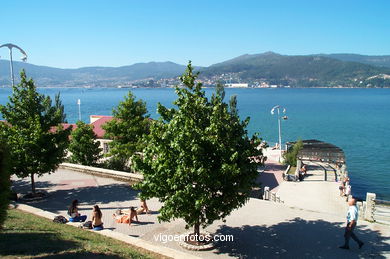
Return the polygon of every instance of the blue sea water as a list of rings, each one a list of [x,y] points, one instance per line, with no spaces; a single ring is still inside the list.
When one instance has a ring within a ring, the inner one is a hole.
[[[226,102],[231,95],[237,95],[240,118],[251,117],[248,129],[249,135],[259,131],[262,138],[272,144],[277,142],[278,134],[277,117],[271,115],[270,110],[274,105],[281,105],[287,109],[288,120],[282,122],[282,142],[293,141],[299,139],[317,139],[337,145],[344,150],[346,157],[348,170],[351,175],[352,193],[364,199],[366,192],[374,192],[381,198],[390,200],[390,89],[312,89],[303,88],[299,89],[226,89]],[[78,117],[77,99],[81,99],[81,106],[82,120],[89,121],[89,115],[111,115],[113,108],[117,106],[130,89],[95,88],[91,89],[79,88],[40,88],[39,92],[52,96],[60,92],[67,116],[68,122],[74,123]],[[159,118],[156,112],[157,102],[172,108],[172,103],[176,98],[174,90],[162,88],[156,89],[137,88],[131,90],[136,97],[146,101],[148,110],[152,118]],[[0,103],[4,104],[11,93],[11,89],[3,88],[0,92]],[[204,89],[209,96],[214,89]]]

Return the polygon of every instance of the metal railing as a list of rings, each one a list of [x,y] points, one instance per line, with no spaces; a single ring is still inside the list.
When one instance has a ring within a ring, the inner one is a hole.
[[[284,203],[281,199],[278,193],[271,191],[270,190],[270,189],[267,185],[264,189],[264,193],[263,194],[262,199],[271,201],[279,203]]]
[[[374,199],[373,217],[374,221],[379,223],[386,224],[390,225],[390,201],[377,199]]]

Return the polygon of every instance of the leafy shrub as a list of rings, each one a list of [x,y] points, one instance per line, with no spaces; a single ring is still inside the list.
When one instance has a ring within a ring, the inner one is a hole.
[[[8,170],[7,169],[7,157],[8,159],[6,146],[4,144],[0,143],[0,229],[7,215],[7,210],[9,202],[10,180],[10,175]]]
[[[115,156],[107,160],[103,163],[98,166],[107,169],[115,170],[120,171],[130,171],[130,169],[127,165],[126,167],[127,161],[127,159],[123,159],[119,157],[115,157]]]
[[[296,167],[297,163],[297,156],[299,152],[303,147],[303,143],[302,140],[298,140],[295,144],[288,149],[286,153],[283,154],[284,159],[284,163],[292,166]]]

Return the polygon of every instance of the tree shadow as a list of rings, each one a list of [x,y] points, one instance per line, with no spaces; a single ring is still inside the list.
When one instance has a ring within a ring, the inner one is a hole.
[[[311,221],[295,218],[295,219],[270,226],[253,226],[245,225],[241,227],[237,227],[221,226],[215,233],[219,235],[233,235],[234,241],[216,242],[215,254],[226,254],[230,256],[241,258],[343,258],[371,257],[380,258],[386,258],[381,252],[389,252],[390,250],[389,237],[384,237],[377,231],[366,229],[359,227],[355,230],[356,235],[365,243],[364,247],[360,250],[357,248],[357,244],[351,239],[350,244],[351,250],[344,250],[337,248],[344,243],[344,228],[338,223],[332,223],[321,220]]]
[[[43,258],[47,259],[56,258],[54,259],[67,258],[79,258],[83,259],[83,258],[87,259],[91,258],[92,259],[106,258],[110,259],[114,259],[127,258],[125,257],[121,257],[121,256],[105,254],[101,253],[83,252],[68,252],[64,253],[51,255],[34,257],[37,258],[43,259]]]
[[[2,233],[0,236],[0,255],[3,256],[32,255],[38,255],[42,253],[57,253],[59,252],[78,248],[79,246],[76,242],[72,241],[67,241],[63,240],[55,234],[51,233]]]
[[[31,184],[30,180],[25,180],[28,178],[23,178],[25,179],[12,180],[12,185],[13,191],[14,191],[18,193],[27,193],[31,192]],[[35,188],[36,186],[37,191],[39,191],[39,189],[48,189],[64,185],[65,184],[55,184],[51,182],[47,181],[40,181],[36,179]]]
[[[278,186],[279,184],[274,174],[273,173],[263,172],[265,173],[261,173],[259,178],[260,178],[262,188],[264,189],[265,186],[268,186],[270,189],[271,190]]]
[[[110,185],[93,186],[89,186],[71,189],[63,190],[55,190],[50,192],[50,197],[44,200],[34,202],[34,207],[40,208],[40,209],[57,213],[60,211],[67,210],[68,207],[74,199],[78,199],[81,205],[85,204],[85,203],[93,205],[94,204],[101,203],[105,204],[115,202],[122,202],[129,201],[133,200],[137,198],[138,192],[127,185],[121,184],[108,184]]]

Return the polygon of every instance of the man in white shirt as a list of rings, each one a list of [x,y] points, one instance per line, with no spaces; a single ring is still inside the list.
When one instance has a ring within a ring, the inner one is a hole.
[[[344,236],[345,240],[345,244],[339,248],[343,249],[349,249],[349,242],[350,238],[351,238],[358,243],[359,247],[359,250],[364,244],[364,242],[363,242],[357,238],[353,231],[356,226],[358,218],[358,209],[356,205],[356,200],[354,197],[350,199],[348,203],[349,207],[347,215],[347,225],[345,229],[345,232]]]

